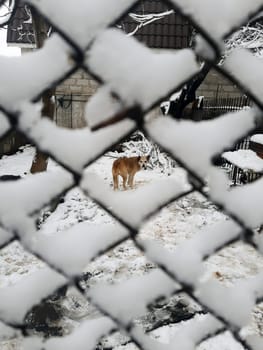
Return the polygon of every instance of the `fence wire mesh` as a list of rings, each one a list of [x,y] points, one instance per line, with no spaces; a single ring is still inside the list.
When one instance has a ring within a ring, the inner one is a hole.
[[[263,273],[249,280],[239,282],[232,286],[223,286],[217,281],[200,279],[204,262],[221,249],[241,240],[261,252],[262,240],[253,230],[262,224],[263,192],[260,178],[252,184],[228,190],[222,172],[212,164],[214,158],[253,131],[255,119],[262,118],[262,62],[246,50],[234,52],[219,67],[218,62],[224,49],[224,39],[262,10],[263,1],[241,2],[235,0],[217,1],[175,0],[167,2],[170,8],[186,17],[199,34],[196,41],[196,47],[174,52],[157,53],[145,48],[134,39],[117,29],[116,24],[139,2],[134,0],[68,1],[31,0],[26,3],[33,7],[54,29],[54,33],[47,41],[43,49],[19,58],[0,57],[1,84],[0,93],[1,122],[0,133],[3,138],[9,131],[18,130],[37,148],[45,153],[64,169],[59,172],[38,174],[15,182],[0,183],[1,250],[16,240],[29,252],[44,262],[46,268],[19,281],[18,285],[0,290],[1,301],[0,312],[2,336],[19,331],[24,335],[24,349],[94,349],[102,337],[119,330],[128,335],[130,341],[142,350],[172,347],[183,349],[193,349],[206,340],[228,331],[243,348],[250,350],[262,349],[263,341],[259,335],[248,336],[242,333],[252,309],[263,300]],[[141,131],[174,159],[188,173],[189,187],[185,189],[171,179],[135,191],[132,196],[127,192],[115,192],[107,187],[99,177],[88,172],[87,168],[114,146],[131,135],[136,129]],[[178,90],[198,74],[200,67],[197,61],[201,58],[235,84],[253,101],[254,107],[206,121],[196,122],[177,120],[168,116],[149,120],[144,116],[172,93]],[[171,252],[156,243],[142,240],[138,235],[143,224],[167,205],[197,191],[223,211],[229,219],[211,233],[198,236]],[[106,317],[83,321],[69,336],[45,340],[33,338],[25,322],[25,318],[33,307],[65,286],[73,286]],[[40,116],[39,100],[44,91],[60,83],[78,69],[83,69],[100,83],[100,88],[87,106],[89,127],[79,130],[65,130]],[[116,220],[115,226],[97,227],[88,222],[78,226],[63,237],[37,239],[36,217],[45,206],[68,192],[74,187],[78,187]],[[149,304],[163,296],[169,296],[184,293],[197,303],[207,317],[204,322],[195,324],[176,335],[173,342],[168,346],[151,337],[132,321],[146,311]],[[85,290],[82,283],[84,267],[113,248],[128,240],[156,266],[156,270],[139,278],[133,278],[118,285],[103,285]]]

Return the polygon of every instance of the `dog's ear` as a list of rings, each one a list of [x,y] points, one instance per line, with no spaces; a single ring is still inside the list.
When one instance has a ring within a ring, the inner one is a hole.
[[[137,157],[139,162],[141,160],[141,156],[140,156]]]
[[[149,161],[150,157],[150,155],[147,155],[147,161]]]

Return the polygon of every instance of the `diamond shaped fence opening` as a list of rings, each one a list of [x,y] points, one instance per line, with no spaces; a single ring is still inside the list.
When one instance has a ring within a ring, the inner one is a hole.
[[[54,33],[47,39],[43,48],[18,58],[0,57],[1,84],[0,91],[0,134],[2,139],[10,130],[18,130],[34,145],[61,166],[60,170],[32,175],[19,180],[0,183],[0,244],[2,250],[16,240],[29,253],[42,261],[44,267],[19,280],[14,286],[0,288],[0,301],[1,339],[22,333],[24,349],[93,349],[103,337],[119,331],[124,332],[130,342],[142,350],[172,347],[189,350],[210,339],[228,331],[235,342],[245,349],[262,349],[263,338],[245,331],[252,309],[263,300],[263,273],[259,273],[249,279],[237,281],[232,285],[225,286],[215,279],[202,279],[205,261],[232,243],[241,242],[262,253],[262,238],[256,234],[254,229],[262,225],[263,192],[262,178],[249,185],[229,189],[225,175],[213,163],[213,159],[255,129],[255,120],[261,118],[263,106],[262,97],[262,61],[247,50],[234,50],[219,67],[218,62],[224,50],[224,38],[262,10],[263,2],[258,0],[252,2],[233,0],[215,1],[187,0],[174,0],[167,2],[169,8],[185,16],[198,32],[195,49],[155,52],[139,43],[135,38],[128,36],[115,25],[139,2],[134,0],[66,1],[30,0],[26,2],[54,28]],[[115,192],[97,175],[87,168],[107,151],[139,129],[185,169],[189,181],[186,187],[170,177],[139,188],[134,191]],[[172,93],[178,91],[200,72],[200,59],[218,70],[247,94],[253,103],[253,107],[213,119],[197,122],[177,119],[171,116],[149,119],[144,116]],[[141,239],[139,235],[141,227],[164,207],[194,192],[213,202],[228,219],[182,243],[174,252],[155,242]],[[101,317],[82,321],[69,335],[45,340],[33,336],[24,320],[29,312],[48,297],[65,286],[74,288],[100,312]],[[87,106],[87,127],[79,130],[62,129],[47,118],[42,118],[38,100],[46,90],[57,85],[78,69],[83,69],[100,83],[100,87]],[[60,235],[39,237],[35,218],[43,208],[62,196],[70,193],[76,187],[113,218],[107,225],[98,225],[89,220],[77,224]],[[83,269],[94,260],[128,240],[154,267],[150,273],[130,278],[124,282],[113,284],[102,283],[86,290],[83,286]],[[161,298],[169,298],[183,293],[202,310],[203,318],[198,321],[194,318],[174,334],[169,344],[165,344],[150,335],[134,320],[147,312],[147,307]]]

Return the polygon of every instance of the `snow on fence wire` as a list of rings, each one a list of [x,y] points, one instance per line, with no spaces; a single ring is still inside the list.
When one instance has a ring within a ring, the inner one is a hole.
[[[262,350],[262,338],[256,335],[246,335],[242,331],[254,306],[263,300],[263,274],[225,287],[219,281],[201,279],[205,260],[215,252],[234,242],[243,241],[262,252],[263,238],[255,237],[253,229],[263,223],[263,188],[261,179],[249,185],[229,190],[225,176],[218,168],[214,167],[211,160],[253,130],[256,118],[260,118],[263,107],[262,62],[246,50],[233,51],[219,68],[216,63],[224,49],[223,39],[262,9],[262,0],[247,1],[233,0],[216,1],[190,0],[171,0],[168,4],[187,18],[199,33],[195,50],[190,49],[157,53],[152,51],[112,26],[136,4],[136,0],[66,0],[27,0],[28,4],[32,6],[55,28],[55,33],[47,41],[42,49],[18,58],[0,57],[1,84],[0,89],[1,122],[0,133],[2,137],[11,130],[16,129],[65,169],[29,176],[14,183],[0,183],[0,195],[1,249],[17,239],[24,248],[45,262],[46,267],[22,279],[14,286],[0,289],[0,302],[1,338],[19,331],[24,335],[24,349],[93,349],[102,337],[117,330],[125,331],[140,350],[172,348],[191,350],[204,340],[228,331],[244,349]],[[186,190],[170,178],[140,188],[136,191],[116,192],[106,186],[101,178],[84,170],[108,150],[138,129],[142,131],[168,153],[188,172],[190,188]],[[255,108],[225,114],[216,119],[199,122],[177,120],[167,116],[150,121],[144,118],[145,114],[198,73],[197,55],[207,61],[244,91],[255,104]],[[229,220],[197,235],[171,252],[156,242],[138,239],[140,226],[167,204],[196,191],[211,200],[228,215]],[[70,335],[45,341],[31,336],[24,322],[25,317],[31,308],[65,285],[73,286],[104,314],[104,318],[83,321]],[[46,89],[59,83],[81,67],[101,83],[101,87],[87,105],[86,116],[89,127],[78,130],[64,130],[40,115],[39,98]],[[35,223],[36,214],[49,202],[77,186],[117,220],[118,225],[99,226],[88,222],[77,225],[58,237],[39,237]],[[133,324],[133,319],[144,313],[150,303],[162,296],[169,296],[185,292],[208,314],[202,321],[182,329],[168,345],[159,342],[143,332],[139,325]],[[80,282],[82,271],[91,261],[128,239],[158,267],[153,272],[117,285],[101,285],[85,291]]]
[[[229,152],[226,152],[226,154],[223,154],[223,162],[225,162],[223,165],[225,169],[227,169],[228,174],[231,181],[233,185],[241,185],[243,184],[252,182],[256,180],[262,176],[261,174],[261,170],[252,167],[252,169],[250,168],[246,168],[248,164],[242,164],[242,160],[241,159],[241,163],[236,164],[235,158],[234,158],[230,160],[229,156],[225,156],[233,153]],[[250,145],[250,138],[245,138],[240,142],[235,145],[235,150],[239,152],[241,152],[238,150],[248,150],[249,154],[250,154],[256,158],[256,161],[260,161],[260,158],[254,153],[250,150],[249,151]],[[240,167],[243,165],[243,168]]]
[[[199,119],[203,120],[207,120],[215,118],[219,116],[224,113],[230,112],[234,112],[239,111],[243,109],[251,108],[251,101],[248,96],[230,97],[223,97],[219,95],[217,98],[211,99],[204,99],[203,106],[201,110],[196,112]],[[221,161],[223,162],[223,166],[227,171],[230,179],[233,185],[238,185],[252,182],[259,178],[261,174],[255,171],[245,171],[230,161],[228,162],[223,158]],[[245,150],[249,149],[249,145],[250,143],[249,138],[246,138],[235,144],[235,150]],[[258,132],[262,133],[262,127],[259,127]]]

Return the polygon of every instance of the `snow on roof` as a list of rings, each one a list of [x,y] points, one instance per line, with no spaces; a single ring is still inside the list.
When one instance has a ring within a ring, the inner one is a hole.
[[[250,170],[256,172],[262,172],[263,170],[263,159],[257,156],[257,155],[254,151],[250,150],[245,150],[239,149],[241,150],[225,152],[221,156],[231,163],[244,170]]]

